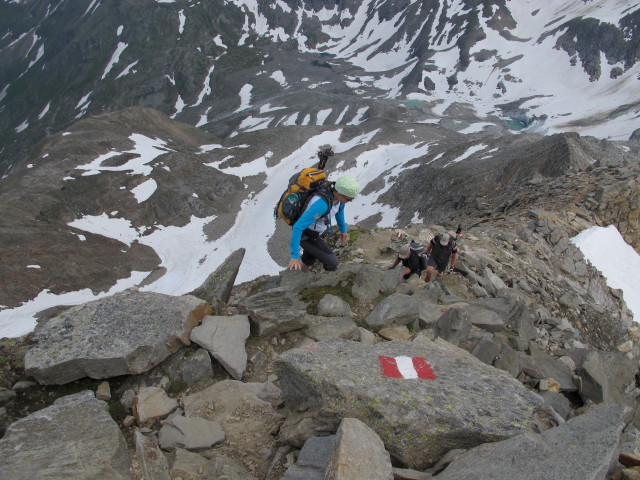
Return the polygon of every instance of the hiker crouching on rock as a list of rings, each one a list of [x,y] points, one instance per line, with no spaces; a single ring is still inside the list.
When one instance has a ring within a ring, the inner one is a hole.
[[[359,183],[353,178],[345,176],[338,179],[331,189],[331,205],[320,195],[314,195],[298,220],[293,226],[290,247],[291,258],[287,269],[307,271],[318,259],[322,264],[325,271],[335,271],[339,263],[337,257],[326,244],[323,239],[331,223],[331,217],[334,216],[341,232],[340,237],[340,242],[347,242],[349,238],[347,227],[344,217],[344,210],[346,203],[350,202],[359,192]],[[300,247],[304,251],[300,257]],[[327,213],[328,206],[331,207]]]
[[[429,255],[425,279],[426,284],[435,278],[434,270],[437,269],[437,277],[442,276],[447,267],[450,259],[451,261],[449,273],[452,273],[457,259],[457,246],[455,236],[449,233],[444,233],[433,238],[427,247],[426,251]]]
[[[419,258],[417,253],[413,252],[408,244],[400,246],[397,256],[389,270],[394,269],[400,262],[404,266],[400,273],[400,277],[405,280],[409,279],[414,274],[421,275],[421,267]]]

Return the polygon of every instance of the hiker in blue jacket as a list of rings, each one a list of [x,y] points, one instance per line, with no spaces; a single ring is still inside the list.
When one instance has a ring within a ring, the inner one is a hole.
[[[359,192],[359,184],[354,178],[345,176],[338,179],[333,186],[332,191],[330,208],[327,214],[328,205],[326,200],[319,195],[314,195],[301,216],[293,226],[290,247],[291,258],[288,266],[288,270],[298,270],[307,271],[318,259],[323,265],[325,271],[335,271],[339,263],[337,257],[326,244],[323,239],[331,224],[331,217],[334,216],[341,232],[340,241],[347,242],[349,238],[347,227],[344,217],[344,210],[346,203],[350,202]],[[300,247],[304,251],[300,257]]]

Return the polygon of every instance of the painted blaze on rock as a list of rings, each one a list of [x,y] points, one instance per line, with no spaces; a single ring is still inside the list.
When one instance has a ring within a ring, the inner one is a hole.
[[[542,398],[505,373],[479,361],[465,351],[444,341],[414,343],[407,341],[384,342],[371,346],[355,342],[334,340],[313,344],[283,353],[277,361],[277,368],[282,385],[282,394],[286,406],[293,411],[303,406],[309,409],[298,417],[298,421],[311,418],[316,428],[336,429],[341,418],[358,418],[378,433],[391,455],[402,464],[414,469],[423,469],[433,464],[452,448],[469,448],[483,443],[501,440],[533,430],[535,409],[543,404]],[[422,358],[431,368],[431,375],[386,376],[380,357],[397,358]]]

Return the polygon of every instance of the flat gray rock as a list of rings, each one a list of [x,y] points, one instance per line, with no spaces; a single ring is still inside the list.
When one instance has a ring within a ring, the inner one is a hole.
[[[340,338],[348,340],[352,340],[359,341],[360,337],[360,332],[356,324],[351,317],[327,317],[307,315],[306,320],[307,326],[304,332],[306,336],[314,340],[319,341]]]
[[[225,434],[218,422],[212,421],[197,417],[189,418],[179,415],[174,415],[164,421],[159,433],[159,442],[160,446],[163,450],[172,451],[179,447],[188,450],[201,450],[209,448],[225,440]]]
[[[184,345],[190,345],[189,333],[211,310],[206,302],[191,296],[177,297],[156,293],[128,290],[108,297],[71,308],[48,322],[33,336],[39,343],[25,355],[25,369],[27,374],[34,377],[40,384],[64,384],[83,377],[99,379],[123,375],[137,374],[150,370]]]
[[[10,425],[4,437],[0,441],[0,478],[15,480],[61,479],[70,480],[92,480],[97,479],[130,480],[130,457],[126,441],[119,427],[109,414],[107,403],[95,398],[92,392],[86,391],[58,399],[50,406],[17,421]]]
[[[542,398],[526,389],[522,384],[504,372],[486,365],[464,350],[439,339],[434,342],[426,340],[419,343],[404,341],[383,342],[372,346],[341,340],[316,343],[281,354],[276,363],[276,369],[281,383],[283,400],[290,413],[280,432],[281,439],[295,445],[317,435],[314,431],[335,432],[343,417],[358,418],[380,435],[386,448],[399,463],[420,471],[435,463],[451,448],[470,448],[489,441],[497,441],[530,431],[535,424],[535,409],[543,404]],[[421,370],[412,370],[406,366],[418,364]],[[403,370],[393,368],[399,361]]]
[[[288,332],[300,329],[306,326],[305,322],[306,310],[306,304],[297,298],[297,294],[291,292],[283,288],[275,288],[268,291],[259,293],[249,297],[240,302],[238,306],[239,312],[248,315],[251,321],[257,325],[258,335],[262,336]]]
[[[245,346],[246,340],[250,334],[250,323],[247,315],[236,315],[232,316],[206,316],[201,325],[193,329],[191,333],[191,340],[204,348],[237,380],[242,379],[247,363],[247,355]]]
[[[617,460],[620,436],[625,424],[626,408],[619,405],[601,404],[588,413],[578,416],[563,424],[539,434],[528,433],[501,442],[484,444],[473,449],[454,460],[444,471],[437,476],[438,480],[455,480],[472,478],[498,480],[538,480],[543,478],[547,480],[604,480],[611,465]]]

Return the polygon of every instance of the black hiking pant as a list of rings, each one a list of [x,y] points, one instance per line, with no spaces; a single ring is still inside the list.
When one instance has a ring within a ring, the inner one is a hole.
[[[326,244],[322,238],[317,232],[308,229],[303,232],[300,243],[303,250],[301,257],[301,261],[310,268],[316,261],[320,261],[323,265],[324,270],[329,271],[336,271],[339,262],[336,255],[332,251]]]

